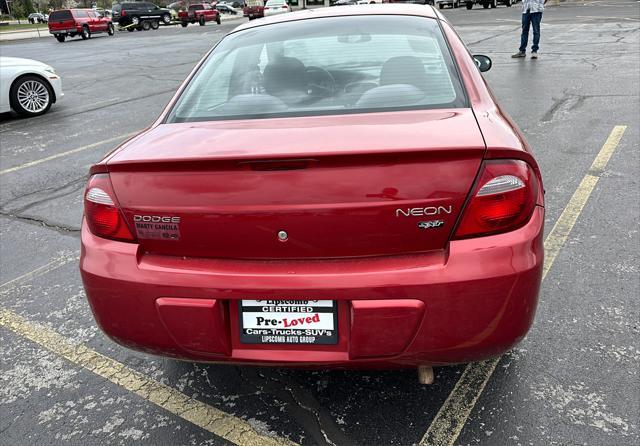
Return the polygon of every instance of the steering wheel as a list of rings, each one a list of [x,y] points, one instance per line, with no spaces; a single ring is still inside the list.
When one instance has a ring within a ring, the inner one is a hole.
[[[307,87],[307,92],[310,97],[318,97],[322,98],[326,97],[330,97],[334,95],[336,91],[336,83],[335,79],[330,72],[320,67],[314,66],[309,66],[304,70],[306,71]]]

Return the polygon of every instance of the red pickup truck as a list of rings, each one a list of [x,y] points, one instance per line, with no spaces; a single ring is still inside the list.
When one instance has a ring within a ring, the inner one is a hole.
[[[188,8],[188,10],[179,12],[178,15],[182,27],[186,27],[190,23],[198,23],[202,26],[204,26],[206,22],[214,21],[218,24],[221,24],[220,12],[207,3],[202,3],[200,4],[191,4]]]

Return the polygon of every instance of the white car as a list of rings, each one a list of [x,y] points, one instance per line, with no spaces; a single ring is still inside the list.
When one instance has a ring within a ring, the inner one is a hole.
[[[264,17],[283,13],[291,12],[291,9],[288,4],[285,0],[268,0],[264,7]]]
[[[5,113],[12,110],[24,116],[36,116],[46,113],[52,104],[63,97],[61,78],[56,73],[53,67],[41,62],[29,59],[9,57],[0,57],[0,113]]]

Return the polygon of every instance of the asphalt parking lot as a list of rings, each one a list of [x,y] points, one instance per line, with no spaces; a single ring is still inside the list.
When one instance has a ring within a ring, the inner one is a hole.
[[[133,133],[150,124],[197,61],[225,34],[242,21],[139,32],[60,43],[51,38],[1,44],[0,55],[37,59],[54,66],[62,78],[65,97],[44,116],[24,120],[8,114],[0,117],[0,358],[0,445],[176,444],[432,445],[631,445],[640,443],[640,277],[639,273],[640,161],[640,3],[632,0],[563,3],[544,12],[539,60],[509,58],[518,49],[520,7],[444,11],[472,52],[491,56],[494,68],[484,75],[500,102],[523,130],[540,164],[546,185],[546,269],[535,324],[524,342],[497,361],[437,369],[433,386],[419,385],[415,371],[306,371],[183,363],[127,350],[105,337],[96,326],[84,296],[77,265],[83,191],[89,166]]]

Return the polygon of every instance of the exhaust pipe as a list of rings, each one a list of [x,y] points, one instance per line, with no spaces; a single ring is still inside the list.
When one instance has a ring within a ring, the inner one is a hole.
[[[422,384],[428,385],[433,384],[434,380],[434,371],[432,367],[428,366],[419,366],[418,369],[418,379],[421,385]]]

